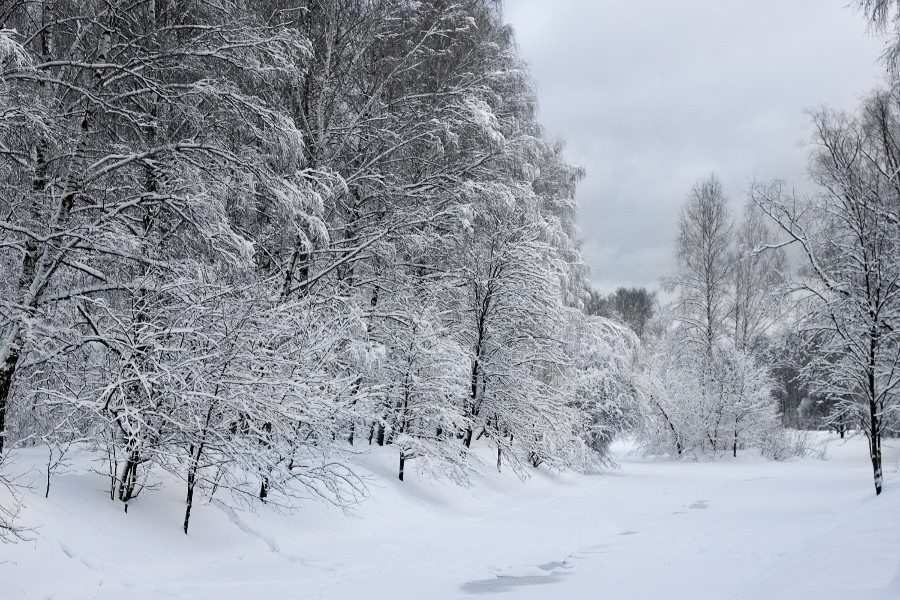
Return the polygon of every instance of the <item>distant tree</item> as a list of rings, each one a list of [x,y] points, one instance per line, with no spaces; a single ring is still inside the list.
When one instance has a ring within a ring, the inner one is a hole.
[[[596,290],[588,288],[587,295],[584,304],[584,311],[586,315],[592,316],[611,317],[612,313],[606,298],[603,294]]]
[[[624,324],[628,325],[640,338],[644,338],[647,322],[654,316],[656,305],[656,292],[649,292],[644,288],[628,288],[620,287],[607,298],[607,303]]]
[[[630,288],[620,287],[614,292],[605,296],[596,290],[588,289],[584,305],[584,313],[590,316],[597,316],[616,320],[628,326],[641,338],[645,335],[648,321],[654,316],[657,306],[657,292],[650,292],[645,288]]]
[[[688,334],[688,338],[710,356],[716,344],[726,333],[726,321],[728,313],[729,287],[733,271],[733,265],[729,255],[733,225],[721,184],[714,175],[695,185],[691,192],[679,218],[679,231],[676,243],[677,273],[667,281],[668,287],[679,294],[675,301],[676,319]]]
[[[633,330],[611,319],[590,316],[582,323],[580,314],[573,328],[575,350],[564,376],[570,403],[578,407],[584,421],[580,428],[588,446],[600,455],[605,456],[609,445],[618,435],[635,431],[639,424],[640,414],[638,403],[638,380],[640,376],[641,344]]]
[[[783,284],[785,280],[786,256],[770,228],[765,214],[752,201],[745,206],[744,217],[735,232],[735,246],[732,262],[732,273],[733,285],[730,319],[733,325],[733,340],[736,347],[743,350],[760,351],[765,337],[784,315]]]

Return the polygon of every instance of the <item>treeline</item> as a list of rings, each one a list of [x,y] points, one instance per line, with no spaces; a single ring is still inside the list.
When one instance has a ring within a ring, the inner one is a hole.
[[[418,2],[391,0],[194,1],[17,0],[0,7],[0,448],[46,443],[57,456],[79,441],[100,449],[108,459],[109,496],[126,504],[137,496],[152,469],[165,469],[186,484],[185,532],[195,496],[227,493],[260,498],[314,493],[339,501],[360,488],[342,453],[372,444],[394,446],[401,480],[409,467],[463,482],[472,470],[474,444],[491,447],[498,466],[523,472],[530,465],[591,469],[602,463],[615,424],[610,404],[627,401],[628,388],[610,385],[625,363],[616,349],[633,338],[624,327],[583,316],[586,279],[575,237],[573,192],[581,172],[564,161],[560,145],[547,139],[538,123],[530,78],[496,0]]]

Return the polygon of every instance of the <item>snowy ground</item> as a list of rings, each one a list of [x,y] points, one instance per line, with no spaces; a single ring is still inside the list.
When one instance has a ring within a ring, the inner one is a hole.
[[[39,480],[27,498],[22,523],[35,527],[28,542],[0,545],[0,598],[119,599],[171,598],[234,599],[379,598],[424,600],[484,596],[500,598],[648,599],[900,599],[900,441],[886,441],[886,492],[875,498],[864,439],[840,440],[822,437],[829,458],[777,463],[749,457],[712,463],[651,461],[628,455],[625,444],[616,448],[621,469],[601,476],[552,475],[538,472],[524,485],[510,475],[491,473],[468,489],[416,480],[394,481],[395,454],[369,454],[359,468],[373,474],[372,496],[349,517],[324,504],[308,503],[291,516],[268,510],[235,513],[217,504],[196,507],[188,537],[180,529],[183,510],[181,486],[164,486],[132,503],[127,514],[104,494],[106,481],[95,473],[73,473],[55,476],[49,499],[44,499]],[[40,455],[23,453],[15,466],[40,465]]]

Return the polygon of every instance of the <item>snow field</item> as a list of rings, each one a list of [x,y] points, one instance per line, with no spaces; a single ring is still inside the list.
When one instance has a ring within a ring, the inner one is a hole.
[[[237,511],[219,502],[195,506],[189,535],[182,534],[184,484],[164,478],[123,511],[121,503],[109,501],[105,478],[89,471],[91,455],[77,455],[67,473],[54,476],[49,499],[43,499],[41,449],[22,451],[13,467],[35,481],[26,496],[20,523],[33,528],[28,542],[0,545],[2,599],[141,599],[172,598],[229,600],[242,598],[307,599],[386,598],[395,599],[494,598],[737,599],[900,599],[900,489],[900,440],[885,440],[886,487],[881,497],[874,496],[865,441],[821,434],[815,439],[829,459],[807,458],[791,462],[773,462],[748,454],[715,462],[675,462],[639,458],[622,442],[613,449],[621,468],[596,477],[536,470],[524,485],[510,473],[488,469],[469,489],[421,479],[408,470],[406,482],[397,482],[395,449],[378,448],[357,458],[356,471],[367,476],[371,497],[346,514],[321,502],[304,502],[291,515],[268,506]]]

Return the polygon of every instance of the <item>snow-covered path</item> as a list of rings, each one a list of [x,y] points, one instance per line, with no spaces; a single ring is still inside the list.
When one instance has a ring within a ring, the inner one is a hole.
[[[308,504],[291,516],[264,509],[252,514],[215,504],[196,508],[189,537],[180,533],[181,489],[170,485],[142,497],[125,515],[118,504],[103,499],[103,479],[94,473],[56,476],[49,500],[38,494],[28,496],[24,519],[37,528],[30,543],[0,545],[2,598],[204,598],[336,599],[357,598],[426,599],[487,597],[512,598],[719,599],[723,598],[900,599],[900,488],[900,443],[888,441],[886,492],[875,498],[863,440],[829,441],[829,459],[776,463],[750,457],[713,463],[647,461],[629,455],[619,446],[619,470],[596,477],[537,474],[524,486],[508,474],[491,474],[468,489],[420,481],[394,482],[392,454],[370,454],[361,466],[374,476],[373,496],[348,517],[322,504]]]

